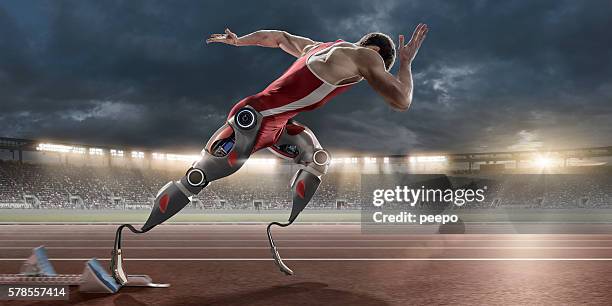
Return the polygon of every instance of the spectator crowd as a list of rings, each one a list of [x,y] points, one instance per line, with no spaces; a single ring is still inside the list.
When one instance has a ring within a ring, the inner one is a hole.
[[[5,208],[26,207],[39,208],[93,209],[148,209],[152,205],[156,192],[169,181],[179,179],[184,173],[178,170],[166,171],[150,169],[115,167],[93,167],[69,165],[21,163],[10,161],[0,161],[0,204]],[[477,175],[472,174],[449,176],[449,183],[455,188],[486,188],[485,201],[455,209],[512,207],[554,209],[561,208],[612,208],[612,177],[609,173],[577,174],[508,174]],[[289,183],[293,174],[288,171],[259,171],[255,173],[241,170],[232,176],[213,182],[193,199],[192,208],[209,209],[287,209],[291,207],[291,196]],[[308,208],[313,209],[360,209],[361,176],[359,171],[346,172],[334,171],[327,174]]]

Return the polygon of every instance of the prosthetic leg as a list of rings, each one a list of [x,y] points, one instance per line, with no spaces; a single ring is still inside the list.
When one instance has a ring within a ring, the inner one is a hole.
[[[293,271],[289,267],[285,265],[280,256],[271,234],[271,226],[276,225],[282,227],[286,227],[292,224],[314,195],[321,181],[321,177],[327,172],[331,158],[328,152],[322,148],[312,131],[306,127],[294,121],[289,121],[277,143],[268,149],[281,158],[292,160],[301,167],[299,168],[291,181],[292,199],[292,209],[288,222],[284,223],[274,222],[270,223],[267,227],[267,233],[273,257],[280,271],[288,275],[293,275]]]
[[[229,175],[239,170],[251,154],[261,125],[262,115],[250,106],[246,106],[236,112],[234,116],[228,119],[227,123],[214,133],[201,153],[201,159],[193,164],[183,177],[179,180],[169,182],[158,191],[155,202],[149,217],[145,224],[139,230],[129,224],[122,225],[117,229],[114,247],[111,258],[111,271],[115,280],[122,285],[127,282],[127,277],[123,267],[121,247],[121,232],[126,227],[136,234],[145,233],[173,216],[190,203],[192,197],[196,195],[211,182]]]

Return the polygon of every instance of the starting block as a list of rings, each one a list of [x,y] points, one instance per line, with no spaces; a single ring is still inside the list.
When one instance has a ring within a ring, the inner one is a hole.
[[[86,262],[84,270],[81,275],[75,274],[57,274],[49,260],[44,245],[33,249],[32,255],[23,263],[19,274],[0,274],[0,284],[37,285],[58,285],[79,286],[79,291],[83,292],[98,293],[117,293],[121,287],[140,287],[163,288],[169,287],[169,284],[161,284],[153,283],[151,278],[147,275],[127,275],[127,284],[121,285],[100,265],[98,260],[94,258]]]

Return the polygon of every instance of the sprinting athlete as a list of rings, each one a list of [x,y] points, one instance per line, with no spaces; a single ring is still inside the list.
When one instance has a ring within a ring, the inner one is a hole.
[[[271,223],[283,226],[291,224],[305,207],[316,191],[331,160],[330,154],[320,145],[313,132],[304,125],[293,120],[298,113],[319,108],[335,96],[347,90],[353,85],[365,79],[374,90],[381,95],[390,107],[399,111],[407,111],[412,101],[413,87],[411,65],[428,31],[427,24],[418,24],[409,42],[404,45],[404,36],[400,34],[398,50],[400,65],[397,77],[389,73],[396,57],[395,45],[390,37],[381,33],[369,33],[355,43],[338,40],[331,42],[319,42],[282,31],[263,30],[239,37],[227,28],[224,34],[211,34],[206,43],[222,43],[235,46],[257,46],[281,49],[297,58],[288,70],[261,92],[243,99],[232,108],[224,125],[214,133],[201,153],[201,159],[193,164],[180,180],[167,183],[158,193],[150,216],[140,231],[145,232],[168,219],[188,204],[192,196],[196,195],[211,182],[237,172],[253,152],[266,148],[283,158],[292,160],[301,166],[293,178],[291,184],[293,202],[289,222],[285,224]],[[285,273],[292,272],[282,264],[272,240],[268,225],[268,234],[275,258]]]

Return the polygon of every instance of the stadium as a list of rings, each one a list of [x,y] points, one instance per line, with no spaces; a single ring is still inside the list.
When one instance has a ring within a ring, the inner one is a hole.
[[[330,171],[316,196],[293,228],[278,233],[280,246],[290,264],[301,272],[289,285],[272,285],[285,282],[272,266],[263,235],[263,223],[287,218],[291,205],[287,185],[296,166],[264,153],[252,159],[237,174],[212,184],[194,199],[188,208],[145,237],[127,236],[125,240],[129,270],[145,270],[157,279],[172,283],[169,293],[148,289],[124,288],[114,302],[129,305],[137,302],[175,304],[178,297],[181,304],[241,304],[244,299],[254,299],[255,303],[280,303],[285,294],[296,294],[323,302],[334,296],[340,304],[363,303],[376,305],[389,298],[382,295],[362,295],[367,285],[345,290],[343,286],[328,287],[327,283],[343,283],[358,276],[353,274],[338,278],[342,271],[380,271],[383,284],[396,270],[414,273],[426,268],[445,274],[444,282],[454,283],[460,275],[471,282],[478,282],[480,273],[507,274],[511,266],[518,271],[564,268],[571,276],[598,269],[595,263],[609,257],[608,236],[612,205],[611,147],[541,151],[459,153],[426,153],[384,156],[347,155],[333,158]],[[126,222],[142,223],[152,206],[156,190],[168,180],[176,179],[198,155],[25,139],[0,138],[0,199],[3,253],[0,268],[9,272],[36,245],[45,244],[57,269],[78,273],[83,261],[92,256],[107,261],[115,225]],[[444,211],[459,214],[466,225],[462,232],[444,231],[437,225],[402,227],[394,232],[373,232],[361,225],[362,178],[371,175],[393,173],[442,176],[454,184],[485,180],[488,186],[484,202],[460,206],[447,206]],[[245,296],[222,295],[225,285],[215,285],[212,279],[223,275],[224,281],[241,283],[258,280],[264,289],[239,289]],[[72,289],[70,301],[89,304],[108,303],[109,299]],[[205,282],[213,294],[189,295],[192,285]],[[430,292],[409,297],[400,294],[398,299],[427,300]],[[513,301],[524,302],[535,296],[516,293]],[[196,276],[187,271],[194,264],[205,274]],[[545,286],[533,276],[528,282],[535,288]],[[389,283],[385,292],[404,292]],[[556,284],[567,287],[574,279],[570,278]],[[461,294],[452,289],[444,292],[456,298]],[[147,267],[154,261],[165,262],[163,266]],[[217,271],[220,264],[228,270],[220,275]],[[491,299],[484,293],[472,298]],[[418,282],[431,282],[425,275]]]
[[[612,305],[612,81],[610,1],[492,1],[488,0],[380,1],[180,1],[37,1],[0,1],[0,306],[95,305],[136,306],[245,305]]]
[[[385,173],[442,174],[455,179],[486,179],[494,181],[487,191],[486,200],[477,205],[456,207],[463,210],[527,208],[536,210],[543,209],[577,210],[594,208],[603,210],[612,208],[612,167],[608,163],[612,155],[612,146],[539,152],[535,151],[439,154],[420,154],[401,156],[340,156],[332,159],[330,172],[307,209],[313,211],[321,210],[354,211],[360,208],[361,175]],[[2,183],[0,207],[8,209],[44,209],[46,215],[51,210],[70,210],[74,211],[151,210],[157,190],[166,182],[180,177],[188,165],[198,159],[198,154],[180,154],[86,145],[7,138],[0,138],[0,179]],[[236,174],[210,186],[192,200],[190,209],[210,213],[228,212],[240,210],[248,213],[287,210],[291,207],[288,183],[296,168],[294,164],[262,153],[260,157],[254,157]]]

